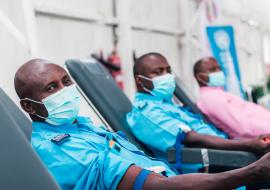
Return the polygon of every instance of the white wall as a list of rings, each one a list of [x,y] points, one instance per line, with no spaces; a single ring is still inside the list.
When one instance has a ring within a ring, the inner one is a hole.
[[[0,85],[5,91],[5,92],[9,94],[13,100],[18,100],[15,92],[14,87],[13,81],[15,72],[20,65],[24,62],[29,59],[30,55],[26,37],[26,31],[24,19],[23,12],[20,0],[12,0],[8,1],[0,1],[0,53],[1,58],[0,81]],[[25,45],[23,43],[25,39]]]
[[[158,51],[165,55],[172,66],[177,75],[181,77],[187,87],[191,90],[193,94],[198,94],[197,85],[192,76],[193,63],[203,55],[199,47],[200,41],[199,35],[200,31],[198,23],[194,24],[193,28],[189,28],[197,13],[199,0],[116,0],[116,18],[113,13],[113,0],[0,0],[0,38],[2,43],[0,45],[2,65],[0,72],[0,85],[13,99],[17,101],[13,85],[13,79],[16,69],[24,62],[32,57],[42,57],[53,61],[61,66],[67,58],[85,58],[102,48],[107,55],[112,49],[113,43],[112,24],[118,25],[117,33],[120,41],[119,50],[123,60],[124,76],[126,88],[125,92],[132,98],[135,90],[132,74],[132,64],[131,51],[135,49],[137,56],[152,51]],[[269,35],[269,21],[268,8],[270,4],[268,0],[222,0],[223,24],[229,24],[234,26],[239,60],[244,86],[261,83],[264,73],[262,66],[262,48],[261,38],[262,34]],[[6,26],[1,19],[2,11],[15,29],[11,31],[10,26]],[[259,27],[252,27],[247,21],[254,20],[259,23]],[[27,1],[34,7],[29,6],[26,15],[25,8],[21,4]],[[88,106],[84,102],[83,107],[83,113],[90,113]],[[33,14],[31,19],[31,10]]]
[[[240,68],[244,86],[245,88],[249,85],[262,84],[264,76],[263,60],[262,56],[263,48],[262,39],[264,32],[269,33],[268,19],[268,10],[269,5],[268,1],[262,0],[257,1],[245,0],[235,1],[231,0],[225,1],[223,0],[224,22],[226,24],[230,24],[234,26],[235,30],[236,43],[237,47]],[[253,27],[252,22],[256,23]]]
[[[89,19],[94,18],[102,20],[112,16],[111,0],[71,0],[67,1],[61,0],[32,0],[37,11],[36,15],[37,31],[38,31],[39,55],[48,59],[51,59],[62,65],[67,58],[85,58],[95,51],[102,49],[108,51],[112,49],[112,32],[111,27],[96,23],[94,23]]]

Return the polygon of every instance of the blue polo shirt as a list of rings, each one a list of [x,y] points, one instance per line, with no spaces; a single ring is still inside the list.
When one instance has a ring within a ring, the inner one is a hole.
[[[134,164],[147,169],[156,166],[161,166],[166,169],[165,174],[167,176],[173,176],[177,174],[166,162],[159,160],[147,157],[143,152],[139,150],[133,145],[122,135],[109,132],[99,127],[95,127],[92,123],[89,118],[83,117],[77,117],[77,123],[60,126],[54,126],[44,122],[33,122],[32,145],[42,160],[63,190],[70,189],[83,190],[101,189],[103,190],[116,189],[120,181],[129,167]]]
[[[188,131],[193,130],[201,134],[204,134],[216,136],[223,138],[228,136],[213,126],[205,123],[202,119],[200,115],[194,114],[184,107],[176,104],[171,101],[165,100],[155,96],[149,94],[143,93],[136,93],[135,99],[131,113],[128,113],[126,118],[131,130],[136,137],[137,138],[155,152],[166,152],[168,148],[174,147],[178,136],[184,134]]]

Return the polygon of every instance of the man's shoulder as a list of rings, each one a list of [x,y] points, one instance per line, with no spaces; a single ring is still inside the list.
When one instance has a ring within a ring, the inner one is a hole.
[[[78,123],[84,123],[89,124],[93,124],[93,122],[90,117],[84,116],[77,116],[77,119]]]
[[[136,93],[135,99],[133,103],[133,106],[140,110],[144,110],[148,108],[159,107],[161,107],[163,103],[163,100],[160,99],[154,96],[148,94],[140,93]]]
[[[157,102],[149,101],[145,100],[147,101],[138,101],[137,104],[135,104],[134,103],[133,108],[136,108],[132,110],[140,111],[139,112],[147,115],[150,114],[150,115],[155,113],[158,112],[162,111],[162,112],[166,110],[166,107],[164,103],[162,102]]]
[[[142,110],[148,106],[150,102],[147,102],[147,100],[135,100],[133,104],[133,106],[140,110]]]
[[[44,122],[33,122],[32,125],[31,143],[34,148],[36,148],[46,146],[51,146],[52,143],[53,145],[53,141],[51,141],[55,138],[59,138],[61,135],[65,135],[65,133],[57,130],[55,127],[56,126],[51,126],[51,125]]]
[[[204,87],[200,89],[200,99],[203,100],[209,100],[213,101],[215,99],[220,99],[225,98],[231,94],[227,92],[220,88]]]
[[[56,136],[60,135],[59,132],[52,130],[33,130],[31,136],[31,143],[34,148],[41,147],[39,146],[44,145],[48,144],[47,145],[51,143],[51,139],[52,139]]]

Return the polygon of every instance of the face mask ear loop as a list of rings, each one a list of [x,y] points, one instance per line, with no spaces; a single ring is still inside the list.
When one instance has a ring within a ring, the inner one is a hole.
[[[30,99],[31,98],[22,98],[24,99],[20,99],[20,101],[23,100],[27,100],[31,101],[35,103],[41,104],[45,104],[44,103]]]
[[[33,114],[35,115],[42,119],[46,120],[47,118],[39,115],[37,114]]]
[[[136,75],[139,77],[152,82],[152,79],[149,78],[141,75]],[[151,94],[151,90],[147,89],[143,84],[142,82],[141,84],[143,89],[147,92]]]
[[[200,78],[200,83],[201,81],[204,85],[208,86],[208,83],[204,81],[201,79]],[[205,73],[200,72],[197,74],[201,74],[207,76],[208,76],[209,79],[209,75]]]
[[[44,103],[30,99],[31,98],[24,98],[19,101],[23,100],[27,100],[31,101],[35,103],[41,104],[45,104]],[[44,120],[48,118],[41,116],[38,114],[33,114],[35,115],[42,119],[44,119]]]
[[[142,78],[149,81],[151,81],[153,80],[149,78],[142,75],[136,75],[140,78]]]

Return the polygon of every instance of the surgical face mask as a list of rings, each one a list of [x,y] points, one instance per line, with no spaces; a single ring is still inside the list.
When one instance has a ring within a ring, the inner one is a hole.
[[[46,118],[37,114],[36,115],[41,118],[45,120],[49,124],[57,126],[62,125],[69,124],[73,123],[77,116],[79,111],[80,97],[78,90],[77,90],[75,85],[70,85],[72,86],[65,87],[59,91],[45,98],[40,102],[27,98],[24,99],[29,100],[36,103],[43,104],[47,110],[48,114],[48,117]]]
[[[221,71],[217,72],[211,73],[208,74],[209,80],[210,81],[206,84],[209,86],[216,87],[225,87],[226,85],[226,81],[224,73]]]
[[[148,92],[154,96],[159,97],[163,99],[170,100],[173,96],[173,94],[175,90],[176,85],[175,78],[172,74],[168,74],[164,75],[155,77],[152,79],[149,78],[141,75],[138,75],[139,77],[147,80],[152,81],[154,88],[151,90],[148,89],[143,86],[144,90]]]

